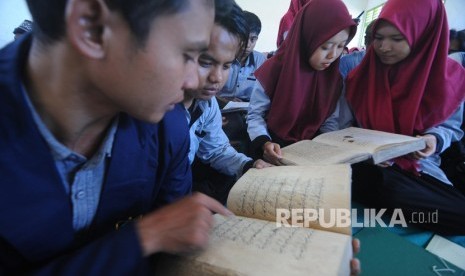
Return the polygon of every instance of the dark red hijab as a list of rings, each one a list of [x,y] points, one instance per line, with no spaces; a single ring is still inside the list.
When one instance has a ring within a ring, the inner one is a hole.
[[[284,40],[284,33],[289,30],[293,22],[296,15],[300,9],[310,0],[291,0],[290,5],[288,10],[281,19],[278,32],[277,41],[277,47],[279,48],[282,43]]]
[[[356,32],[356,26],[342,0],[310,0],[306,6],[298,13],[286,39],[275,55],[264,63],[255,73],[257,78],[264,88],[271,100],[271,104],[267,119],[267,127],[279,138],[287,142],[293,142],[313,138],[322,124],[334,110],[342,88],[342,81],[339,71],[339,58],[335,61],[325,71],[316,71],[309,64],[309,59],[315,50],[329,39],[341,31],[350,27],[350,40]]]
[[[405,37],[411,49],[409,56],[399,63],[392,65],[386,65],[380,62],[372,46],[368,50],[366,56],[359,66],[350,73],[347,80],[347,99],[354,111],[357,119],[362,127],[377,130],[414,136],[422,133],[426,130],[443,122],[456,110],[464,99],[465,91],[465,72],[458,63],[448,58],[449,30],[444,6],[440,0],[389,0],[382,9],[379,19],[387,21],[396,27]],[[378,23],[372,27],[375,35]]]

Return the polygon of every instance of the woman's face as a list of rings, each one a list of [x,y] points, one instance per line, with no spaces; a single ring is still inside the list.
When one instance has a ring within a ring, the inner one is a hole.
[[[330,66],[332,62],[339,58],[343,51],[345,46],[346,46],[349,35],[349,29],[344,29],[335,35],[327,41],[318,47],[313,53],[308,62],[310,66],[314,69],[318,71],[324,70]]]
[[[411,49],[405,37],[401,33],[398,29],[391,24],[385,21],[381,21],[377,27],[373,37],[373,43],[374,49],[381,62],[385,64],[390,65],[395,64],[405,59],[410,53]]]

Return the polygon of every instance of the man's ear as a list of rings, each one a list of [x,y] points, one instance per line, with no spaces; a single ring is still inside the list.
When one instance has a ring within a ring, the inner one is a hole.
[[[67,37],[72,45],[81,53],[90,58],[101,58],[105,56],[105,42],[104,31],[108,23],[110,13],[107,6],[103,0],[69,0],[66,9],[65,17]]]

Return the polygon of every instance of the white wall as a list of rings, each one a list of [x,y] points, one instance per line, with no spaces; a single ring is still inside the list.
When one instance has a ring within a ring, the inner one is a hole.
[[[0,48],[12,41],[13,41],[14,37],[13,30],[17,27],[26,19],[31,20],[31,16],[27,8],[27,3],[23,0],[0,0]]]
[[[368,10],[380,5],[381,4],[385,3],[387,1],[385,0],[367,0],[367,4],[366,9]]]
[[[452,29],[460,30],[465,29],[465,18],[464,14],[465,8],[465,0],[446,0],[445,5],[448,18],[449,28]]]
[[[279,22],[281,18],[286,12],[288,9],[290,4],[290,0],[236,0],[236,3],[243,9],[251,12],[256,14],[260,18],[262,25],[262,30],[256,45],[255,50],[263,52],[271,51],[276,49],[276,40],[279,26]]]
[[[353,18],[357,17],[361,12],[365,10],[367,3],[368,0],[343,0],[349,11]],[[360,30],[363,26],[363,20],[365,17],[365,12],[361,17],[361,23],[359,27],[355,36],[350,43],[349,42],[348,48],[357,47],[361,46],[359,45],[360,37],[363,37],[363,31]]]

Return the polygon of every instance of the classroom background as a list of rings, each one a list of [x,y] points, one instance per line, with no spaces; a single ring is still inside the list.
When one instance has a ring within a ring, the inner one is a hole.
[[[267,52],[275,50],[277,33],[280,19],[289,8],[290,0],[235,0],[242,8],[258,15],[262,22],[262,31],[258,40],[255,50],[263,52]],[[0,48],[13,40],[13,30],[25,19],[31,20],[31,16],[28,11],[25,0],[0,0]],[[349,48],[356,47],[361,47],[363,44],[363,30],[360,30],[366,25],[365,23],[376,18],[386,0],[343,0],[343,1],[354,18],[364,11],[364,13],[361,17],[359,30],[354,38],[348,46]],[[462,13],[465,9],[465,0],[444,0],[450,28],[460,30],[465,29],[465,18]]]

